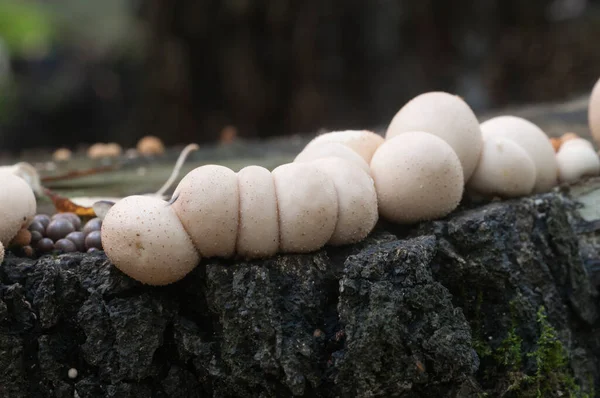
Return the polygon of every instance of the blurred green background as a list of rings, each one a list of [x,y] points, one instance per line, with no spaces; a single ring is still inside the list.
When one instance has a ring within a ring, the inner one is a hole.
[[[478,112],[510,105],[565,100],[588,93],[600,74],[600,56],[596,41],[600,36],[600,1],[584,0],[425,0],[417,2],[410,0],[193,0],[0,0],[0,151],[15,152],[31,148],[77,147],[82,144],[113,141],[129,147],[146,134],[158,135],[168,144],[217,141],[226,126],[234,126],[240,137],[263,137],[315,132],[319,129],[372,128],[385,125],[406,101],[423,91],[444,90],[460,94]]]

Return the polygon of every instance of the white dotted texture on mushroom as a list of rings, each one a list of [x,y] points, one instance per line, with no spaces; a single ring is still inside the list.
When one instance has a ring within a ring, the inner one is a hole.
[[[203,257],[222,257],[227,258],[233,256],[235,252],[239,222],[239,194],[237,174],[228,168],[220,165],[205,165],[190,171],[179,183],[173,195],[173,208],[193,241],[195,246]]]
[[[155,197],[134,195],[124,198],[115,204],[108,212],[102,223],[101,236],[104,251],[112,263],[125,274],[145,284],[154,285],[166,285],[177,281],[183,278],[196,267],[200,260],[200,256],[179,220],[172,207],[165,201]]]
[[[407,132],[421,131],[433,134],[447,142],[455,152],[460,160],[463,171],[463,176],[465,183],[469,180],[477,165],[483,145],[479,121],[469,105],[459,97],[445,92],[428,92],[415,97],[403,106],[393,118],[386,132],[386,139],[390,139]]]
[[[590,130],[593,138],[597,144],[600,144],[600,78],[595,84],[592,90],[589,101],[588,106],[588,121]]]
[[[338,143],[346,146],[362,157],[365,162],[369,164],[372,157],[377,148],[384,142],[384,138],[380,135],[368,130],[347,130],[343,131],[333,131],[319,135],[309,142],[305,148],[308,148],[314,145],[319,145],[327,143]]]
[[[523,118],[512,116],[498,116],[487,121],[481,124],[481,129],[484,140],[493,137],[501,137],[509,139],[515,142],[525,150],[533,161],[536,167],[536,182],[534,186],[533,193],[538,193],[547,192],[557,185],[558,172],[554,149],[548,137],[537,125]]]
[[[333,182],[337,193],[338,209],[338,220],[333,234],[327,244],[332,245],[344,245],[358,242],[366,238],[375,226],[378,220],[378,202],[373,179],[359,167],[352,163],[340,158],[331,157],[316,160],[311,163],[328,175]]]
[[[583,177],[596,176],[600,174],[600,159],[592,146],[588,146],[580,142],[571,142],[576,140],[571,140],[564,143],[556,154],[556,158],[558,165],[559,182],[568,183],[575,182]]]
[[[536,168],[533,161],[525,150],[516,143],[508,139],[500,137],[489,137],[484,140],[484,145],[479,163],[473,175],[467,184],[467,190],[488,196],[497,195],[503,197],[516,197],[530,194],[533,190],[536,178]]]
[[[437,136],[426,132],[407,132],[388,140],[378,148],[371,162],[371,168],[378,198],[380,216],[393,222],[402,224],[434,219],[445,216],[456,208],[462,198],[464,187],[463,171],[458,157],[449,144]]]
[[[327,143],[313,144],[308,146],[301,152],[297,156],[294,160],[294,162],[310,162],[319,159],[329,157],[337,157],[353,163],[358,166],[366,172],[370,174],[370,168],[368,163],[357,153],[345,145],[334,142]]]
[[[272,171],[274,180],[278,204],[280,236],[280,251],[284,253],[305,253],[319,250],[328,242],[334,232],[337,221],[338,208],[337,195],[333,182],[324,172],[311,163],[290,163],[279,166]]]
[[[12,174],[7,173],[1,175],[0,179],[3,188],[0,191],[0,241],[6,247],[21,228],[26,228],[32,220],[36,212],[36,201],[35,196],[30,186],[21,178]]]
[[[237,243],[237,254],[249,259],[270,257],[276,254],[279,248],[279,222],[275,187],[272,174],[268,169],[258,166],[248,166],[238,172],[238,178],[240,201],[239,229]]]

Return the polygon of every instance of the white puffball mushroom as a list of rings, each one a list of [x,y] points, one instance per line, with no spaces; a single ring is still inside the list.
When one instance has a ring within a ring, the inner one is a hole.
[[[384,142],[384,138],[380,135],[368,130],[346,130],[344,131],[333,131],[319,135],[309,142],[305,148],[315,145],[320,145],[326,143],[338,143],[346,146],[351,149],[364,159],[367,164],[368,164],[377,148]]]
[[[6,247],[17,233],[20,229],[28,227],[34,216],[36,211],[36,201],[35,196],[31,188],[24,179],[15,175],[8,173],[3,173],[0,177],[3,187],[0,191],[0,242]]]
[[[276,193],[272,174],[268,169],[258,166],[248,166],[238,172],[239,195],[240,199],[239,206],[239,226],[237,242],[237,254],[249,259],[270,257],[277,253],[279,246],[279,224]]]
[[[548,137],[537,125],[523,118],[512,116],[500,116],[491,119],[481,124],[481,129],[484,140],[493,137],[502,137],[513,141],[524,149],[528,154],[536,166],[536,181],[534,186],[533,193],[541,193],[550,191],[553,187],[557,185],[558,171],[554,148]]]
[[[589,141],[583,138],[572,138],[567,140],[566,140],[562,143],[560,148],[559,149],[565,146],[576,146],[580,145],[585,146],[593,150],[594,152],[594,149],[593,144]]]
[[[4,247],[2,243],[0,241],[0,264],[2,263],[5,255]]]
[[[588,146],[582,143],[572,142],[576,140],[571,140],[563,144],[556,155],[556,159],[558,164],[558,171],[560,183],[571,183],[576,181],[585,176],[596,176],[600,174],[600,159],[592,146]]]
[[[366,172],[370,174],[370,168],[368,163],[357,153],[344,144],[333,142],[329,142],[327,143],[316,143],[306,146],[304,150],[298,154],[294,161],[295,162],[309,162],[318,159],[329,157],[337,157],[346,160],[355,164],[361,168]]]
[[[157,197],[135,195],[126,197],[114,204],[104,218],[101,229],[101,238],[104,250],[111,262],[125,274],[142,283],[150,285],[166,285],[182,279],[197,266],[200,260],[198,253],[171,205]]]
[[[239,194],[237,174],[227,167],[216,165],[205,165],[190,171],[179,183],[173,194],[173,208],[197,249],[203,257],[222,257],[227,258],[233,256],[235,252],[239,220]]]
[[[332,181],[336,190],[338,205],[338,219],[333,233],[327,244],[332,245],[344,245],[358,242],[366,238],[375,226],[378,220],[378,202],[373,179],[358,166],[341,158],[330,157],[316,160],[311,163],[327,174]]]
[[[310,163],[287,163],[276,168],[272,171],[278,203],[280,238],[280,251],[284,253],[306,253],[315,251],[325,246],[333,234],[337,221],[338,208],[337,195],[334,184],[325,172]]]
[[[588,106],[588,121],[590,130],[593,138],[596,143],[600,144],[600,78],[595,84],[592,90],[589,101]]]
[[[483,145],[479,122],[475,114],[466,102],[459,97],[445,92],[429,92],[417,96],[404,105],[393,118],[386,132],[386,139],[390,139],[407,132],[421,131],[430,133],[437,136],[447,142],[457,154],[463,169],[463,178],[466,183],[476,168]]]
[[[459,158],[449,144],[438,136],[425,132],[406,132],[388,140],[378,148],[371,162],[371,168],[378,198],[379,210],[381,216],[395,223],[411,223],[444,217],[456,208],[461,201],[464,188],[463,170]]]
[[[497,195],[503,197],[515,197],[529,195],[533,190],[536,179],[536,168],[533,161],[525,150],[516,143],[508,139],[500,137],[490,137],[484,140],[484,145],[479,163],[467,185],[467,190],[490,196]]]

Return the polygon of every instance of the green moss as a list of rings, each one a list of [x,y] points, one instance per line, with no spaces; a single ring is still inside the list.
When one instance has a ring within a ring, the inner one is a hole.
[[[500,374],[505,374],[504,382],[496,388],[502,388],[503,393],[510,393],[518,397],[546,397],[559,396],[576,398],[591,398],[595,396],[593,390],[593,380],[588,380],[590,387],[590,392],[584,393],[574,378],[569,363],[568,353],[559,339],[556,331],[549,322],[543,306],[537,311],[536,318],[539,329],[539,336],[536,342],[536,347],[534,351],[524,354],[522,350],[522,339],[517,332],[517,325],[513,302],[511,302],[511,315],[512,325],[506,337],[497,348],[492,351],[492,357],[498,366]],[[535,373],[527,374],[522,363],[525,358],[532,358],[535,364]],[[473,346],[477,350],[477,341]],[[490,355],[486,350],[483,354]]]

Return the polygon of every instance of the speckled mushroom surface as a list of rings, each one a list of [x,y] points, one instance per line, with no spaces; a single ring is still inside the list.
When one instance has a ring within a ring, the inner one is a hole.
[[[237,174],[227,167],[216,165],[206,165],[194,169],[185,176],[178,185],[172,197],[173,208],[197,249],[203,257],[230,257],[234,255],[236,247],[239,215],[239,191]]]
[[[101,230],[102,240],[106,254],[113,264],[123,272],[133,278],[145,284],[156,285],[166,285],[181,279],[198,265],[200,257],[192,241],[183,227],[172,206],[162,199],[152,197],[135,195],[124,198],[113,206],[104,219]]]
[[[343,131],[335,131],[329,132],[319,135],[306,145],[306,149],[310,148],[310,147],[327,143],[338,143],[344,145],[352,150],[364,159],[367,164],[369,163],[373,155],[377,149],[384,141],[385,138],[369,130],[345,130]]]

